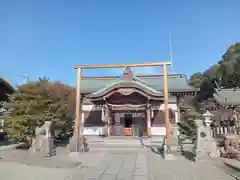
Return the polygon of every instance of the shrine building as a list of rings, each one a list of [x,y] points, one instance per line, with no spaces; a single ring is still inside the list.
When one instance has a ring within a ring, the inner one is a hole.
[[[1,77],[0,78],[0,102],[3,101],[7,101],[8,99],[8,95],[13,93],[14,91],[14,87],[5,79]]]
[[[84,124],[83,135],[117,136],[142,136],[165,135],[164,112],[164,80],[163,75],[149,75],[135,76],[128,66],[120,76],[96,77],[83,77],[80,84],[81,94],[81,119]],[[169,94],[168,98],[169,118],[172,126],[176,125],[180,119],[180,99],[184,96],[194,96],[198,90],[192,87],[188,84],[186,76],[182,74],[170,74],[168,77],[168,90]]]

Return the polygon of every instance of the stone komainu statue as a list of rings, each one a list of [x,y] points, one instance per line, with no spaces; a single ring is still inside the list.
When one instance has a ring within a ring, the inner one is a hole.
[[[44,154],[44,156],[52,156],[53,154],[54,145],[52,135],[52,122],[48,121],[47,121],[40,127],[36,127],[35,131],[35,135],[32,141],[32,146],[30,150],[33,154],[34,153],[38,151]]]

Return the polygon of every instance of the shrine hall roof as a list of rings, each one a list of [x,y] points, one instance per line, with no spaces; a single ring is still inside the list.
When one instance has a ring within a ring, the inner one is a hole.
[[[87,94],[96,92],[100,90],[110,86],[113,84],[117,83],[118,80],[119,82],[120,76],[111,76],[105,77],[107,76],[104,77],[84,77],[82,78],[80,87],[81,89],[81,93]],[[168,86],[169,92],[196,92],[199,90],[189,85],[186,76],[181,74],[169,74],[168,77]],[[164,82],[163,75],[149,75],[147,76],[135,76],[136,79],[140,81],[140,83],[147,87],[153,92],[163,92],[164,86]]]
[[[214,94],[214,98],[217,103],[223,105],[240,105],[240,88],[235,89],[231,88],[233,89],[216,89]]]
[[[15,89],[14,88],[7,80],[2,77],[0,77],[0,101],[6,101],[8,98],[8,94],[9,94],[13,93]]]
[[[163,93],[159,91],[158,91],[147,84],[139,79],[134,77],[131,81],[126,81],[122,79],[117,80],[111,84],[108,84],[110,85],[103,87],[105,88],[100,89],[97,91],[89,95],[92,97],[96,97],[101,96],[105,94],[105,92],[108,92],[117,88],[123,88],[123,87],[127,88],[132,87],[140,89],[154,96],[159,97],[163,96]]]

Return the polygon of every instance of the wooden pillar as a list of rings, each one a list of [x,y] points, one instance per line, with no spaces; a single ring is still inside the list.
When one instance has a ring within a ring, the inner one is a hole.
[[[106,121],[107,125],[107,136],[111,135],[110,134],[110,120],[109,113],[110,115],[109,110],[108,106],[107,105],[106,110],[105,116],[107,123]]]
[[[181,115],[180,117],[181,114],[180,109],[180,98],[181,97],[177,96],[177,109],[178,117],[178,121],[179,123],[181,119]]]
[[[147,107],[147,136],[150,137],[151,135],[151,112],[149,107]]]
[[[102,120],[104,123],[104,136],[108,136],[108,117],[107,113],[108,115],[107,111],[107,107],[105,105],[102,109],[102,113],[101,117],[102,115]]]
[[[180,109],[178,106],[177,108],[178,112],[177,110],[178,116],[178,122],[180,122],[181,118],[180,114],[181,116]]]
[[[81,136],[84,130],[85,116],[84,112],[82,112],[81,115],[81,129],[80,127],[81,131],[79,132]],[[82,105],[81,103],[80,109],[82,110]]]
[[[77,77],[76,92],[76,103],[75,116],[74,131],[74,137],[79,137],[79,127],[81,119],[81,93],[80,88],[81,74],[81,70],[79,67],[77,70]]]
[[[170,150],[171,142],[171,133],[169,120],[169,116],[168,99],[168,82],[167,65],[165,64],[163,65],[164,75],[164,119],[166,131],[166,143],[168,150]]]

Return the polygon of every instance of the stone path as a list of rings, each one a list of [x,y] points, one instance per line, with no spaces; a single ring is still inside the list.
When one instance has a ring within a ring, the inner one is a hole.
[[[14,162],[5,162],[0,160],[0,179],[3,180],[88,180],[86,179],[93,180],[233,180],[235,179],[209,163],[195,163],[188,160],[181,156],[177,156],[177,160],[171,161],[167,161],[161,158],[161,156],[151,152],[135,151],[111,151],[107,152],[89,152],[79,157],[83,163],[83,165],[76,168],[69,169],[57,168],[49,168],[19,164]],[[71,158],[77,160],[75,156]]]
[[[85,166],[78,170],[72,175],[71,180],[83,180],[87,179],[108,180],[234,180],[234,178],[217,168],[213,166],[209,163],[205,163],[201,162],[197,163],[192,162],[180,156],[177,157],[177,160],[173,161],[167,161],[163,159],[158,155],[151,152],[139,152],[141,153],[133,152],[114,152],[110,152],[98,157],[98,160],[93,163],[89,158],[89,161],[85,161]]]

